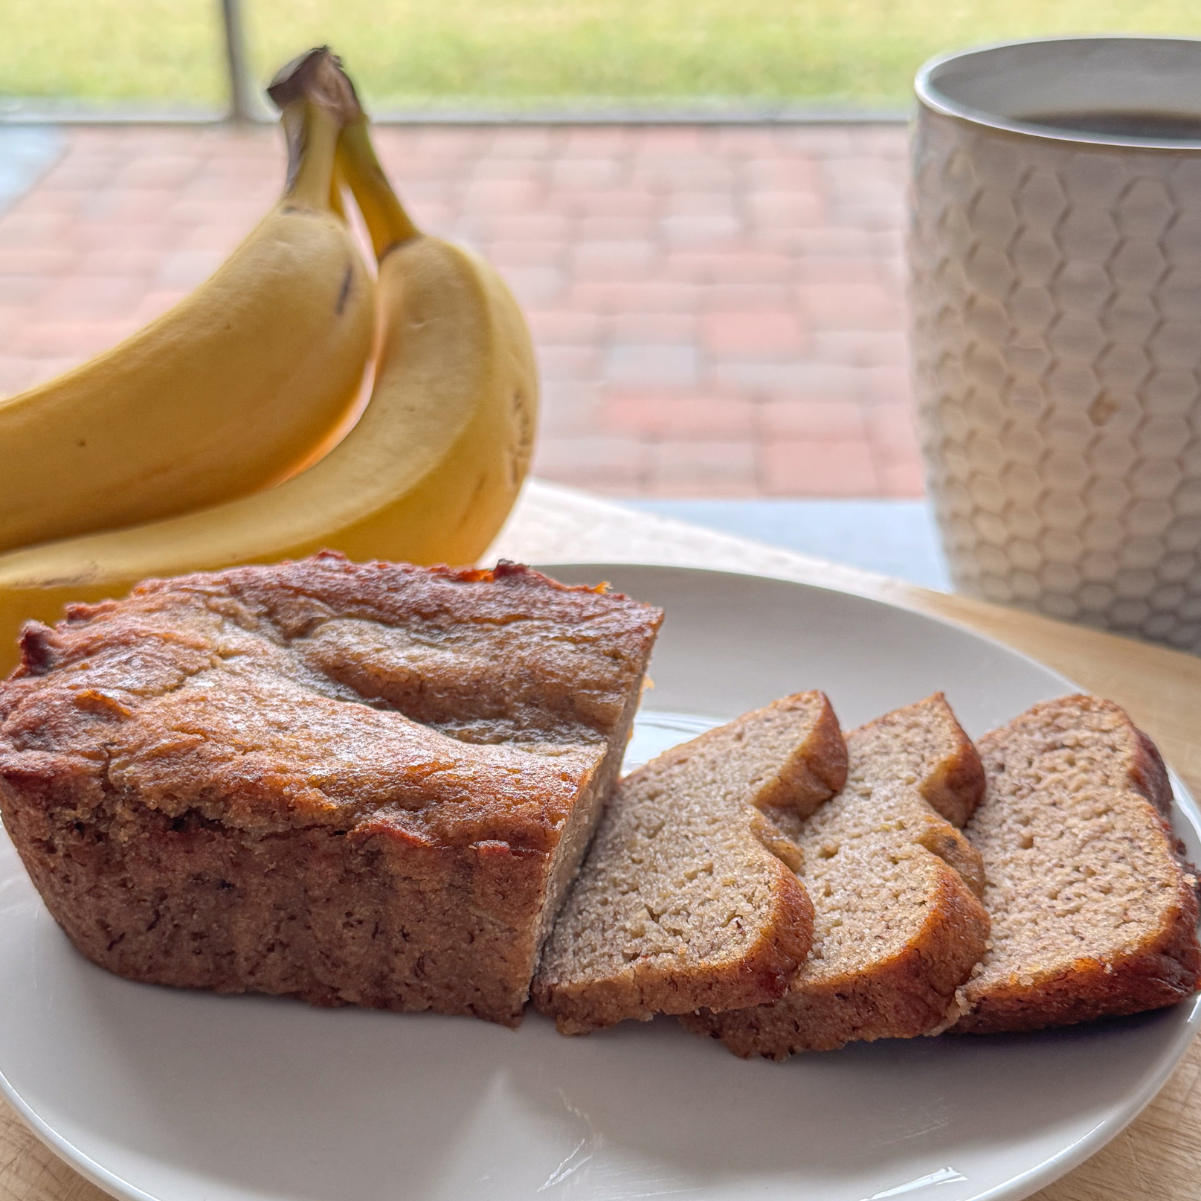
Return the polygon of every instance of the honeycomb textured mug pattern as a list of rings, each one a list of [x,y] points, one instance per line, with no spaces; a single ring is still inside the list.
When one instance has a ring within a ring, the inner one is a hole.
[[[913,141],[914,198],[910,236],[915,365],[921,439],[931,493],[955,585],[963,592],[1201,652],[1201,150],[1092,146],[995,130],[921,108]]]

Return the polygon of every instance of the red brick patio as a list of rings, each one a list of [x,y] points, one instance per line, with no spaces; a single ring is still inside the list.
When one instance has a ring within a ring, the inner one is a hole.
[[[536,469],[543,477],[611,494],[633,496],[916,496],[923,488],[911,423],[903,302],[902,236],[906,133],[900,127],[630,127],[389,128],[376,131],[382,156],[421,225],[477,247],[500,267],[526,309],[537,344],[544,383],[544,416]],[[72,129],[62,159],[0,219],[0,394],[16,391],[102,349],[158,313],[206,276],[272,202],[280,184],[283,156],[276,131],[267,129],[117,127]]]

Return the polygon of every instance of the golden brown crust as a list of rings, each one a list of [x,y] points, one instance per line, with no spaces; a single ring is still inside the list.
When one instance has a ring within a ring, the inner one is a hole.
[[[977,898],[982,898],[985,886],[984,867],[979,854],[962,833],[943,821],[929,822],[916,837],[915,841],[940,859],[958,875]]]
[[[981,740],[980,746],[990,782],[990,792],[968,832],[983,852],[990,883],[985,898],[994,916],[995,944],[961,994],[968,1011],[953,1028],[957,1032],[982,1033],[1039,1029],[1168,1006],[1193,993],[1201,982],[1201,950],[1197,938],[1196,870],[1183,860],[1183,847],[1170,826],[1171,787],[1163,761],[1150,739],[1114,703],[1082,694],[1039,704]],[[1136,886],[1122,902],[1116,923],[1108,901],[1115,887],[1104,872],[1129,855]],[[1081,835],[1074,843],[1062,843],[1073,822],[1079,822]],[[1023,855],[1040,855],[1044,840],[1052,847],[1024,869]],[[1052,896],[1040,893],[1052,876]]]
[[[21,668],[0,688],[0,811],[50,910],[88,957],[132,978],[229,991],[286,992],[312,1001],[467,1012],[515,1023],[549,919],[583,851],[621,757],[661,613],[618,595],[562,585],[514,564],[486,572],[353,563],[324,554],[307,561],[144,583],[126,600],[72,607],[57,628],[28,627]]]
[[[801,695],[820,697],[810,733],[780,776],[759,791],[753,802],[770,816],[774,810],[785,809],[803,818],[815,811],[818,806],[845,787],[847,772],[847,756],[846,743],[831,703],[823,693]],[[774,704],[783,705],[789,698]]]
[[[958,828],[964,827],[985,794],[985,776],[980,757],[965,732],[959,729],[960,742],[957,753],[947,758],[923,783],[921,790],[923,799],[937,812]]]
[[[990,1033],[1026,1031],[1069,1025],[1104,1017],[1123,1016],[1176,1004],[1201,988],[1201,959],[1197,945],[1198,904],[1194,888],[1182,878],[1176,897],[1160,931],[1148,938],[1135,954],[1124,956],[1082,957],[1064,965],[1056,974],[1043,973],[1028,983],[1013,979],[992,985],[986,992],[965,989],[966,1001],[973,1008],[952,1027],[955,1033]]]
[[[927,893],[930,899],[920,930],[895,953],[873,965],[872,970],[816,979],[790,991],[783,1001],[725,1013],[687,1015],[679,1019],[687,1029],[719,1039],[736,1055],[782,1060],[797,1052],[835,1050],[852,1041],[914,1037],[932,1030],[944,1020],[951,997],[977,961],[989,932],[988,918],[978,901],[949,870],[939,867],[932,871]]]

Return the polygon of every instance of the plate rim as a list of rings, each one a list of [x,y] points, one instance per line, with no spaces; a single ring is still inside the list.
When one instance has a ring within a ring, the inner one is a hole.
[[[1090,1158],[1120,1134],[1153,1101],[1183,1059],[1201,1027],[1201,992],[1191,998],[1191,1008],[1163,1059],[1132,1094],[1084,1135],[1054,1154],[1002,1182],[972,1194],[968,1201],[1021,1201],[1036,1190],[1048,1186]],[[1056,677],[1069,689],[1087,693],[1079,684],[1026,652],[950,618],[863,593],[795,579],[769,572],[642,562],[556,560],[529,564],[542,573],[594,571],[602,577],[606,571],[642,570],[676,576],[723,577],[733,580],[757,579],[794,588],[845,597],[899,611],[921,621],[933,623],[986,644]],[[107,1168],[58,1131],[28,1103],[0,1067],[0,1092],[36,1138],[89,1182],[120,1201],[169,1201],[146,1192]],[[1196,836],[1201,840],[1201,808],[1178,774],[1167,764],[1175,805]]]
[[[120,1201],[169,1201],[148,1193],[104,1167],[46,1122],[24,1099],[11,1083],[4,1072],[0,1070],[0,1092],[33,1134],[70,1167],[94,1185]]]
[[[547,575],[556,570],[573,570],[594,568],[620,570],[637,569],[682,574],[728,577],[732,579],[753,578],[836,596],[852,597],[856,600],[896,610],[921,620],[952,629],[1007,653],[1056,676],[1068,687],[1087,694],[1088,690],[1067,676],[1027,652],[1012,646],[993,635],[979,631],[952,618],[861,592],[804,581],[765,571],[740,571],[727,568],[709,568],[684,565],[637,562],[556,560],[528,564],[533,569]],[[1201,807],[1186,789],[1185,794],[1197,809],[1198,832],[1201,836]]]

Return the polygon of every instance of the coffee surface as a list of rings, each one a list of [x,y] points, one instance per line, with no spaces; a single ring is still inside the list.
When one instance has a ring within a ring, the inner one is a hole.
[[[1025,123],[1047,127],[1071,133],[1087,133],[1127,138],[1131,137],[1158,140],[1201,141],[1201,114],[1187,114],[1141,110],[1110,110],[1104,111],[1030,115],[1020,118]]]

